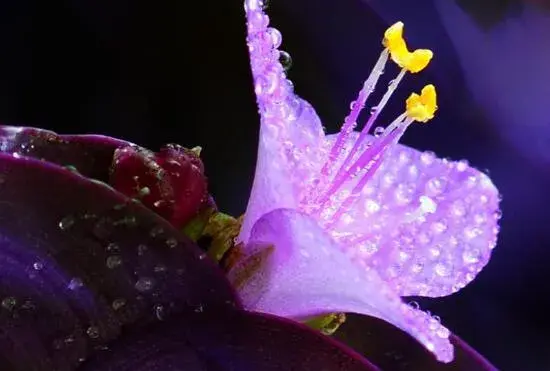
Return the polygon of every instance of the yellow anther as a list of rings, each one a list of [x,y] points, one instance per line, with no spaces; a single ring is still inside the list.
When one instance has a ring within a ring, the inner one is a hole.
[[[383,45],[387,48],[390,53],[391,59],[399,66],[412,73],[417,73],[423,70],[429,63],[433,57],[433,51],[426,49],[418,49],[410,53],[403,37],[404,24],[401,22],[397,22],[386,30],[383,41]]]
[[[406,113],[409,118],[419,122],[426,122],[432,119],[437,109],[437,94],[434,85],[427,85],[422,90],[420,95],[413,93],[406,101]]]

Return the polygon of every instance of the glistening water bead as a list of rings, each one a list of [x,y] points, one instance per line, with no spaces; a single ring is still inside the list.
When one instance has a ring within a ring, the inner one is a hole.
[[[151,290],[154,286],[154,281],[152,278],[146,277],[141,277],[135,284],[135,289],[141,292],[145,292]]]
[[[67,230],[72,227],[75,223],[75,221],[74,217],[70,216],[66,216],[68,217],[65,217],[60,221],[58,225],[61,230]]]

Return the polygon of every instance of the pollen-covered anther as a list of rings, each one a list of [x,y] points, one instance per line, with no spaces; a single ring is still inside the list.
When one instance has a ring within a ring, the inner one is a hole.
[[[427,122],[433,118],[438,108],[437,103],[437,94],[434,85],[427,85],[422,90],[420,95],[414,93],[410,95],[406,102],[406,113],[409,118],[419,122]]]
[[[433,52],[428,49],[417,49],[412,52],[409,51],[403,36],[404,23],[400,22],[397,22],[386,30],[382,44],[386,47],[390,54],[392,60],[400,67],[412,73],[418,73],[427,67],[433,57]]]

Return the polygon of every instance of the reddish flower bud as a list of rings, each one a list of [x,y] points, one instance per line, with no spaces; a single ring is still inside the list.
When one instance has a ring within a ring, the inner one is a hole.
[[[198,151],[189,149],[173,144],[164,146],[158,153],[136,146],[129,146],[115,150],[109,183],[118,191],[130,197],[140,199],[142,203],[166,219],[178,228],[182,227],[196,215],[203,203],[207,198],[207,183],[202,162],[198,156]]]

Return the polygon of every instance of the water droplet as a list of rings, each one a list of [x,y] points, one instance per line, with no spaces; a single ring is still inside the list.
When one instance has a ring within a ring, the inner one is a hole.
[[[79,174],[79,172],[77,168],[73,165],[66,165],[65,168],[66,169],[71,172],[77,174]]]
[[[468,161],[464,160],[460,160],[456,165],[457,170],[461,172],[465,171],[468,167],[469,165]]]
[[[71,216],[67,216],[60,221],[58,225],[61,230],[67,230],[71,228],[74,225],[75,221],[73,217]]]
[[[426,165],[427,166],[431,165],[434,161],[436,157],[434,153],[430,151],[426,151],[422,153],[420,157],[422,164]]]
[[[431,229],[434,233],[439,234],[444,233],[447,229],[447,224],[443,221],[437,221],[439,222],[435,222],[431,225]]]
[[[419,310],[420,306],[418,303],[419,302],[413,301],[409,303],[408,303],[411,308],[412,306],[412,308],[417,310],[418,308]]]
[[[443,263],[437,263],[434,268],[436,274],[442,277],[445,277],[450,275],[450,267],[447,265]]]
[[[379,126],[374,129],[374,136],[377,137],[378,137],[384,133],[385,129],[384,127]]]
[[[148,187],[144,187],[140,189],[138,194],[137,197],[141,198],[146,196],[150,194],[151,192],[149,188]]]
[[[166,245],[170,248],[174,248],[178,245],[178,241],[174,238],[170,238],[166,240]]]
[[[21,306],[22,309],[31,311],[35,309],[37,309],[36,308],[35,304],[31,301],[30,300],[26,300]]]
[[[37,271],[38,271],[42,270],[44,266],[42,262],[36,262],[33,264],[33,268]]]
[[[135,283],[135,287],[137,291],[143,292],[151,290],[154,286],[154,280],[150,278],[146,277],[142,277]]]
[[[122,260],[120,256],[116,255],[111,255],[113,256],[109,256],[106,260],[106,265],[109,269],[113,269],[118,267],[122,264]]]
[[[470,264],[474,264],[480,261],[481,257],[481,252],[477,249],[473,249],[464,251],[462,256],[465,263]]]
[[[137,246],[138,254],[138,256],[143,256],[146,252],[148,249],[147,245],[141,244]]]
[[[111,305],[112,307],[115,311],[120,309],[126,305],[126,300],[122,298],[118,298],[113,301]]]
[[[69,283],[67,287],[71,290],[76,290],[82,287],[83,285],[83,281],[79,278],[72,278]]]
[[[421,272],[423,270],[424,266],[424,264],[422,263],[415,263],[411,268],[412,272],[417,274]]]
[[[125,204],[118,204],[114,206],[113,209],[118,211],[122,210],[128,206]]]
[[[1,303],[2,307],[9,311],[13,310],[15,307],[17,303],[17,301],[15,297],[11,297],[11,296],[3,299]]]
[[[267,31],[268,35],[270,36],[272,45],[274,48],[278,48],[281,45],[282,41],[282,35],[280,31],[274,28],[269,28]]]
[[[378,106],[374,106],[370,108],[370,114],[373,115],[377,113],[379,109]]]
[[[53,341],[53,349],[58,350],[62,349],[63,345],[64,345],[64,341],[61,339],[57,339]]]
[[[157,273],[162,273],[167,271],[167,267],[163,265],[158,265],[154,267],[154,272]]]
[[[154,309],[156,318],[161,321],[164,320],[165,316],[165,310],[163,305],[157,304]]]
[[[457,201],[453,202],[451,209],[454,216],[459,217],[459,218],[464,216],[466,213],[466,207],[465,203],[461,200],[455,200]]]
[[[292,59],[289,53],[285,52],[287,51],[280,51],[279,60],[280,62],[283,67],[284,70],[287,71],[289,70],[292,64]]]
[[[93,339],[97,339],[100,335],[99,330],[96,326],[90,326],[86,331],[86,333],[89,337]]]
[[[112,219],[108,218],[100,218],[95,224],[93,228],[93,232],[94,236],[101,240],[104,240],[108,238],[113,232],[113,223]]]
[[[152,228],[149,234],[150,234],[151,237],[156,237],[160,235],[165,232],[161,226],[156,226]]]
[[[365,210],[370,214],[372,214],[378,212],[381,208],[380,206],[375,200],[371,199],[367,199],[365,203]]]

